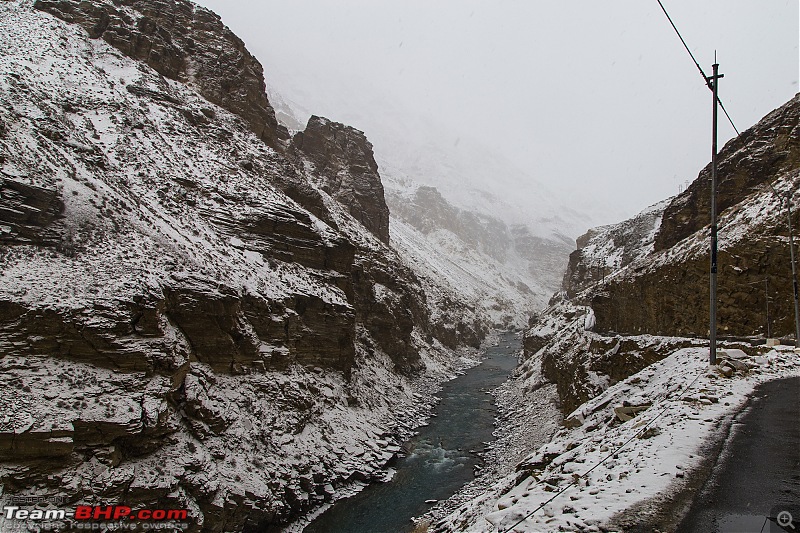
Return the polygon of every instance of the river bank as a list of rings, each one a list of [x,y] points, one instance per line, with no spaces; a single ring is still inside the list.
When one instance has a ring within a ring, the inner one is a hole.
[[[434,410],[426,423],[418,429],[418,434],[403,444],[406,453],[392,465],[395,473],[390,483],[371,484],[353,496],[336,502],[304,528],[306,532],[366,533],[410,531],[414,525],[410,518],[425,513],[435,501],[445,500],[474,478],[475,474],[484,468],[496,428],[497,407],[493,395],[496,388],[505,382],[517,364],[520,339],[513,333],[504,333],[489,342],[478,366],[461,371],[459,376],[442,384]]]

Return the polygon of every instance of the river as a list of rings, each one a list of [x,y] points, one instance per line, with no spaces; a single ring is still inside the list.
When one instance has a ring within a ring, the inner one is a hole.
[[[497,412],[493,397],[487,392],[502,384],[516,366],[520,340],[514,332],[499,335],[499,345],[488,347],[481,364],[468,370],[462,375],[444,384],[440,395],[441,399],[429,424],[419,429],[419,434],[410,440],[404,447],[411,452],[397,460],[395,467],[397,472],[392,482],[371,485],[352,497],[337,502],[305,528],[305,533],[401,533],[413,530],[411,518],[425,513],[433,501],[446,499],[474,477],[474,468],[483,462],[475,453],[486,449],[486,443],[493,440],[494,422]]]

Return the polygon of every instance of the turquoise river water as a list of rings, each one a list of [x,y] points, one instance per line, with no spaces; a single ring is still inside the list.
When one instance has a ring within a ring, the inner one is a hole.
[[[482,464],[475,452],[484,450],[487,442],[493,441],[494,420],[497,412],[493,397],[486,392],[504,383],[517,363],[516,353],[520,346],[520,340],[515,333],[505,333],[500,336],[498,346],[488,347],[482,363],[453,380],[445,383],[440,394],[441,399],[428,426],[419,428],[419,433],[404,446],[411,451],[407,456],[399,458],[394,467],[398,471],[391,482],[371,485],[352,497],[337,502],[305,528],[305,533],[405,533],[414,528],[410,518],[424,514],[431,505],[425,501],[446,499],[474,477],[474,466]]]

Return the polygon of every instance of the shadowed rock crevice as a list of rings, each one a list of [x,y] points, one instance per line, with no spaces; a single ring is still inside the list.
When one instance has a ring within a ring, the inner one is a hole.
[[[62,215],[64,205],[58,191],[42,187],[26,184],[22,182],[0,176],[0,243],[17,244],[55,245],[59,241],[58,232],[49,226]]]

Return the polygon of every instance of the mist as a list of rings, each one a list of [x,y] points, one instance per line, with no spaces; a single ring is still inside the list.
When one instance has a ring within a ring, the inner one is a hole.
[[[711,129],[711,96],[698,71],[655,0],[540,2],[470,0],[379,2],[362,0],[312,1],[201,0],[201,4],[217,12],[263,64],[268,85],[302,109],[364,129],[379,154],[393,151],[393,140],[412,131],[423,144],[428,137],[457,148],[466,138],[509,161],[527,177],[506,191],[509,196],[534,195],[542,185],[558,194],[572,207],[588,213],[593,223],[611,223],[675,194],[710,161]],[[740,132],[798,92],[798,3],[790,0],[697,2],[682,0],[663,2],[707,75],[716,56],[724,77],[720,85],[720,96]],[[720,146],[736,134],[728,122],[720,122]]]

